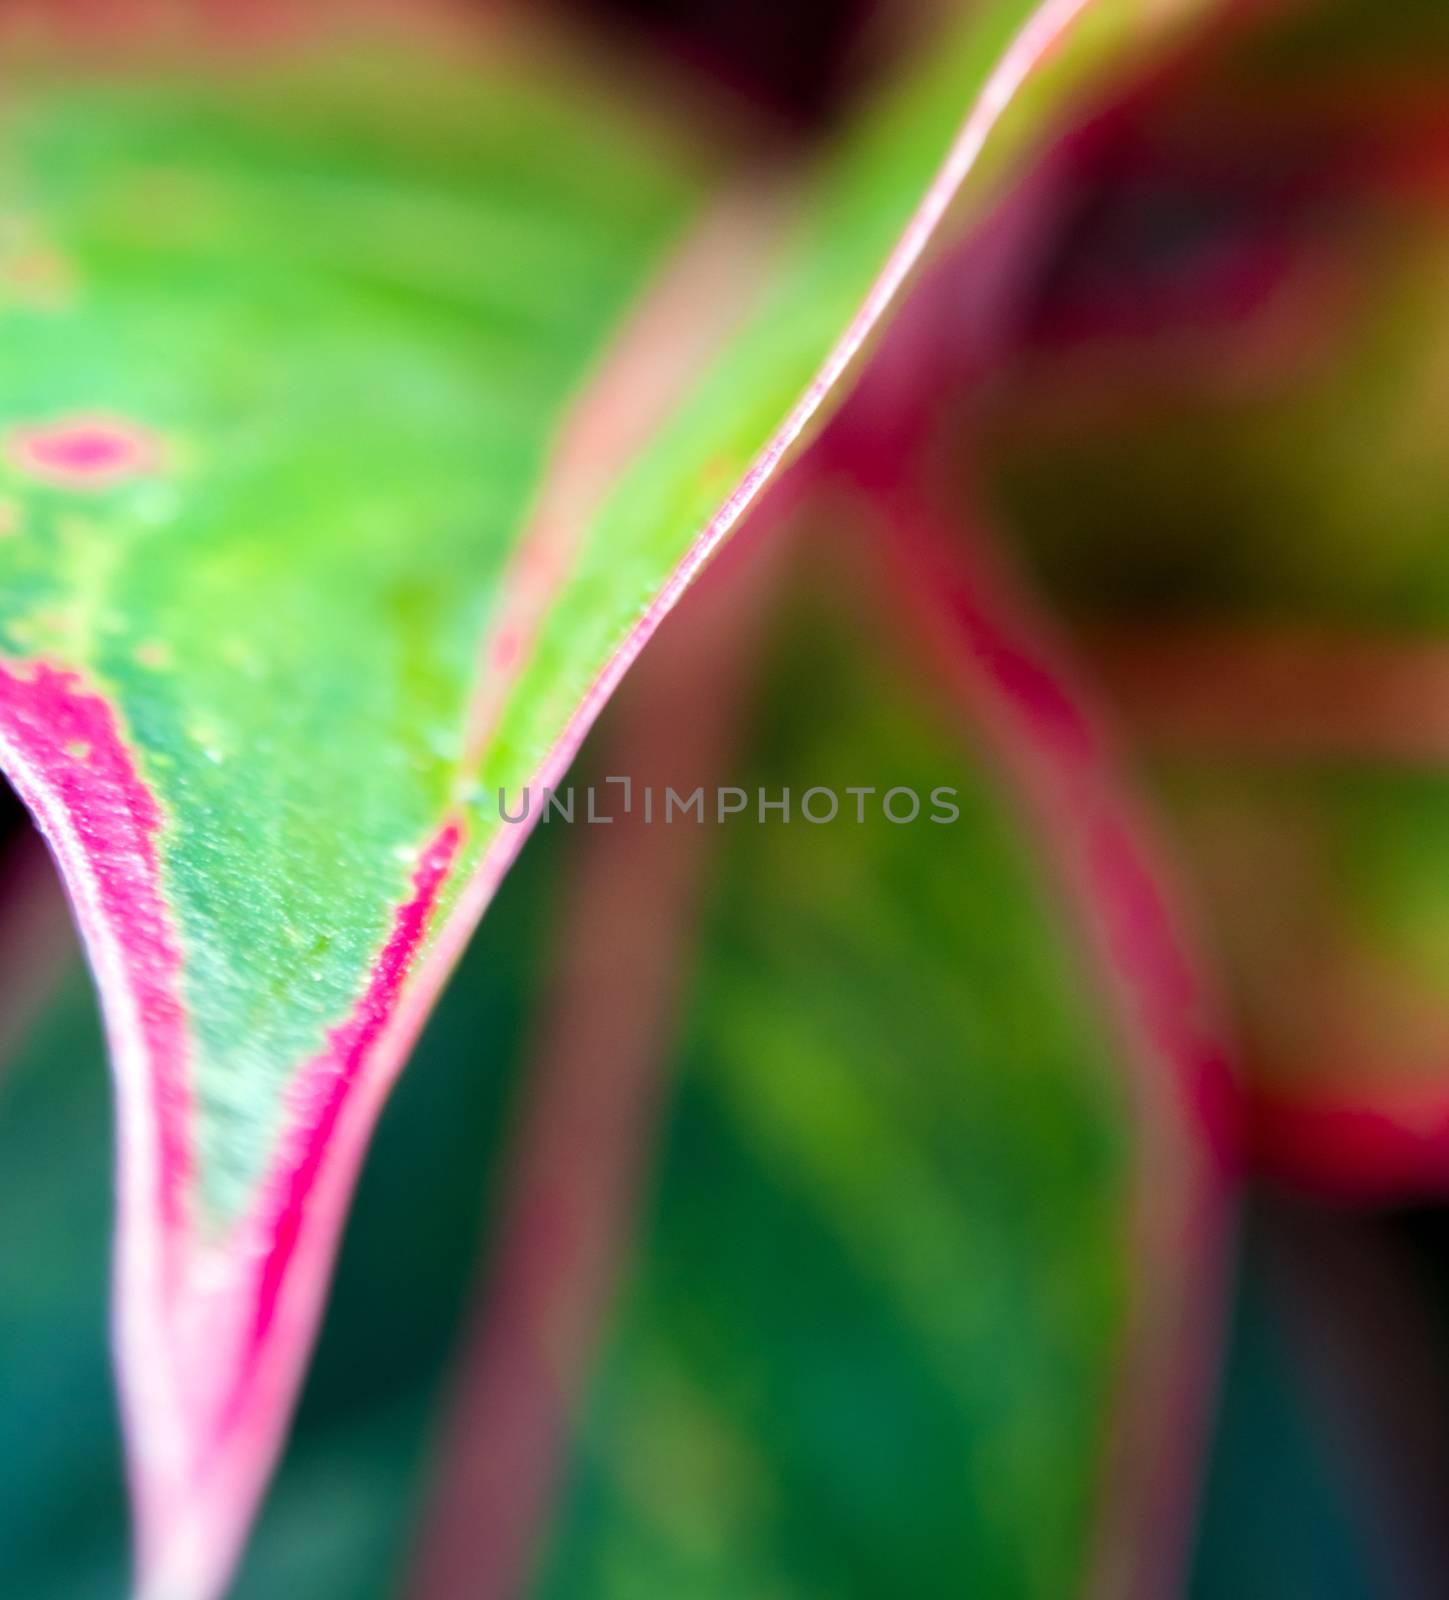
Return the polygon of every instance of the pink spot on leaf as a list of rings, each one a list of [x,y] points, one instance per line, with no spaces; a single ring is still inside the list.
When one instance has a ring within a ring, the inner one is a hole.
[[[8,437],[6,453],[11,465],[29,476],[65,487],[89,490],[105,489],[158,470],[163,453],[157,436],[135,424],[103,416],[81,416],[50,424],[15,428]]]
[[[40,246],[33,246],[15,252],[0,265],[0,284],[15,303],[37,311],[53,311],[63,308],[75,295],[75,275],[69,263],[54,251]]]

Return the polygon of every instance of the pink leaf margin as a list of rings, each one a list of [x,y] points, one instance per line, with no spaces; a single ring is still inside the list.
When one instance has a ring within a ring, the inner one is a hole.
[[[411,1600],[504,1600],[527,1592],[571,1444],[574,1420],[632,1244],[668,1088],[671,1053],[718,841],[712,828],[652,828],[637,806],[603,829],[584,829],[570,857],[569,893],[540,1022],[507,1148],[510,1154],[469,1320],[440,1413],[440,1434],[406,1590]],[[604,770],[631,775],[636,792],[717,787],[739,745],[761,660],[759,647],[784,556],[792,547],[790,516],[802,475],[793,473],[772,487],[766,503],[666,622],[641,668],[621,688],[606,718]]]
[[[1192,919],[1147,816],[1130,791],[1107,722],[1042,618],[979,533],[949,524],[914,487],[876,482],[865,491],[882,594],[894,593],[913,619],[917,646],[973,729],[983,732],[1040,845],[1045,869],[1081,935],[1089,966],[1111,1004],[1135,1093],[1140,1150],[1136,1182],[1136,1307],[1117,1381],[1116,1431],[1106,1460],[1096,1550],[1085,1592],[1117,1600],[1150,1600],[1179,1591],[1195,1512],[1197,1481],[1213,1395],[1242,1151],[1241,1109],[1231,1042],[1209,968],[1198,956]]]

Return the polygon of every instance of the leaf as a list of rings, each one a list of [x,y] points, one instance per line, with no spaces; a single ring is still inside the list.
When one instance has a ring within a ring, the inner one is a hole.
[[[444,59],[413,41],[310,47],[218,70],[20,73],[7,111],[0,473],[0,759],[57,853],[100,986],[118,1087],[120,1160],[116,1330],[143,1595],[202,1600],[222,1587],[276,1452],[315,1326],[343,1209],[373,1120],[429,1004],[523,837],[498,819],[497,792],[556,782],[612,686],[841,378],[973,168],[980,206],[1056,101],[1178,19],[1173,7],[1006,0],[954,27],[762,230],[758,203],[713,199],[679,141],[651,135],[592,88],[524,56]]]

